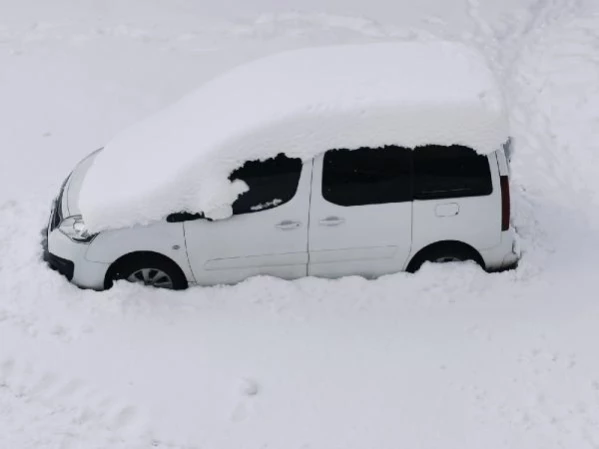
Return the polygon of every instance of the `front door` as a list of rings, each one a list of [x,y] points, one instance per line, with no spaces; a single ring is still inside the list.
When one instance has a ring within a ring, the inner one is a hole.
[[[302,164],[301,159],[291,159],[281,155],[265,161],[250,161],[233,173],[230,179],[240,179],[248,185],[249,190],[240,196],[233,205],[233,216],[227,219],[212,221],[201,219],[185,222],[184,227],[189,260],[196,282],[201,285],[238,282],[253,275],[270,275],[288,279],[306,276],[308,259],[307,244],[310,187],[312,161]]]
[[[383,148],[350,150],[332,150],[315,159],[312,189],[309,237],[309,274],[314,276],[333,277],[348,275],[358,275],[372,277],[403,270],[410,252],[412,223],[411,180],[411,150],[394,146],[388,146]]]

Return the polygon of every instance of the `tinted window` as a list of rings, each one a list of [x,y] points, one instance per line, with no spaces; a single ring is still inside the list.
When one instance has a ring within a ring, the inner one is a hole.
[[[410,150],[394,146],[373,149],[365,148],[354,150],[332,150],[325,153],[323,164],[322,195],[328,202],[343,206],[356,206],[361,205],[391,203],[411,200],[410,173],[411,169]]]
[[[279,206],[291,200],[296,193],[301,172],[302,166],[301,160],[296,158],[289,158],[280,153],[277,157],[262,161],[249,161],[230,175],[230,180],[242,180],[248,185],[249,190],[241,195],[233,204],[233,213],[237,215],[269,209]]]
[[[436,199],[487,195],[492,193],[492,184],[489,163],[489,159],[485,156],[477,154],[474,150],[463,146],[446,146],[431,145],[415,148],[414,153],[414,199]]]

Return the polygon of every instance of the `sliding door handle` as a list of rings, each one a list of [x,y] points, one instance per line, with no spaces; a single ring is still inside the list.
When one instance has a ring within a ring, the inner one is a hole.
[[[275,225],[275,227],[281,230],[290,230],[299,228],[301,226],[301,222],[297,221],[287,220],[285,220]]]
[[[334,226],[338,226],[344,223],[345,219],[341,217],[334,216],[330,216],[328,217],[323,219],[318,222],[322,226],[327,226],[331,227]]]

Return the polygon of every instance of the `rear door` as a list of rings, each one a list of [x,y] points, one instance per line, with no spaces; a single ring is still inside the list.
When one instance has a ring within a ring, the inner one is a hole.
[[[232,174],[230,178],[243,180],[250,188],[233,203],[233,216],[225,220],[209,221],[205,219],[186,221],[184,227],[189,260],[196,280],[201,285],[238,282],[252,275],[270,275],[291,279],[307,275],[308,255],[307,251],[308,217],[312,161],[302,164],[301,159],[291,159],[281,154],[275,158],[264,161],[251,161]]]
[[[456,145],[451,146],[429,145],[414,149],[414,176],[413,241],[414,252],[436,241],[451,240],[467,243],[480,251],[500,244],[501,234],[501,194],[497,161],[494,153],[490,155],[481,155],[467,147]]]
[[[314,276],[335,277],[352,274],[372,277],[402,270],[410,253],[412,217],[411,212],[411,150],[394,146],[373,149],[365,148],[354,150],[332,150],[315,159],[312,186],[309,238],[309,274]]]

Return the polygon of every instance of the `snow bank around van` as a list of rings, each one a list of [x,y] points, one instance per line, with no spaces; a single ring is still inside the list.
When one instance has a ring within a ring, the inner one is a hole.
[[[303,49],[281,53],[240,66],[207,83],[177,103],[126,130],[109,143],[94,162],[82,186],[79,206],[91,231],[145,224],[182,210],[212,213],[226,209],[246,187],[243,183],[230,183],[228,175],[247,160],[266,159],[281,153],[306,160],[333,148],[356,149],[365,146],[397,145],[411,147],[432,143],[445,145],[460,144],[469,146],[484,154],[498,149],[508,135],[502,97],[493,76],[480,55],[462,44],[447,42],[413,42],[357,45]]]

